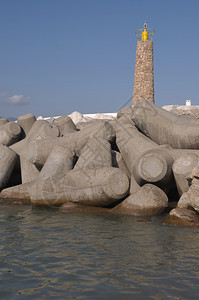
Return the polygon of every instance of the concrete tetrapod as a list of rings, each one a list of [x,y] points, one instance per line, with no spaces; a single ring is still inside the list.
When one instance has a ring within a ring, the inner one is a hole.
[[[37,140],[29,144],[27,151],[27,159],[32,163],[39,167],[43,166],[49,155],[55,145],[65,147],[75,152],[78,157],[81,153],[85,145],[89,140],[89,139],[93,137],[98,138],[102,138],[108,141],[112,141],[115,137],[115,133],[111,125],[108,122],[100,121],[95,123],[93,126],[87,126],[80,131],[75,133],[69,133],[63,137],[39,140]]]
[[[6,146],[0,143],[0,190],[2,190],[6,185],[14,168],[18,158],[17,154]]]
[[[87,169],[88,168],[94,168],[96,169],[106,167],[112,167],[111,147],[110,143],[106,140],[101,138],[93,137],[92,138],[88,140],[88,141],[84,147],[80,156],[74,168],[76,170],[82,169],[83,168]]]
[[[40,178],[46,178],[56,174],[64,173],[74,168],[74,158],[75,154],[74,151],[72,151],[64,147],[58,146],[54,146],[45,163],[41,170],[41,171],[33,164],[31,163],[22,156],[20,157],[21,171],[22,179],[22,183],[25,183],[37,180],[39,175]]]
[[[13,203],[26,204],[31,204],[29,192],[29,188],[32,186],[33,182],[27,182],[29,183],[21,184],[3,189],[0,194],[0,201],[2,201],[6,203]]]
[[[29,190],[32,205],[37,206],[59,206],[67,202],[71,202],[88,205],[105,207],[114,203],[128,194],[129,186],[129,178],[119,169],[110,167],[112,168],[90,169],[71,170],[64,174],[58,174],[43,180],[39,180],[32,185]]]
[[[132,108],[133,110],[132,106],[127,106],[129,107],[125,107],[119,110],[117,114],[117,119],[121,118],[123,116],[128,116],[130,119],[132,115]]]
[[[197,211],[199,214],[199,179],[197,178],[193,178],[192,183],[187,192],[183,193],[181,197],[178,202],[177,206],[180,208],[188,208],[190,207]]]
[[[173,159],[171,155],[166,152],[167,151],[159,147],[158,149],[149,150],[140,156],[135,163],[134,169],[133,173],[137,183],[141,186],[147,183],[152,183],[158,186],[167,193],[175,184],[173,176],[172,169]]]
[[[137,191],[136,193],[132,194],[127,198],[119,204],[112,209],[111,208],[111,213],[128,215],[139,216],[149,216],[158,215],[162,213],[168,205],[168,200],[167,196],[161,189],[154,185],[150,184],[146,184]]]
[[[17,202],[25,204],[30,203],[29,188],[31,188],[35,180],[42,180],[45,178],[51,177],[53,175],[63,173],[68,171],[73,168],[73,161],[74,153],[67,149],[59,146],[55,146],[49,156],[45,164],[40,172],[38,170],[35,165],[32,164],[23,157],[21,157],[21,162],[23,171],[22,174],[25,177],[21,179],[23,183],[18,185],[3,189],[0,195],[0,198],[8,202]]]
[[[185,155],[194,155],[199,157],[199,150],[189,149],[172,149],[170,145],[159,145],[151,140],[138,130],[133,122],[129,120],[129,115],[125,116],[125,115],[117,120],[116,133],[116,141],[117,145],[128,168],[131,175],[131,182],[130,193],[133,193],[139,190],[139,186],[141,186],[146,183],[152,183],[160,187],[167,193],[175,184],[174,177],[173,179],[172,165],[174,161]]]
[[[170,187],[173,180],[173,176],[171,167],[173,162],[172,156],[166,152],[165,148],[161,147],[145,136],[137,129],[132,121],[130,121],[128,117],[123,116],[118,119],[116,129],[116,142],[124,160],[131,174],[131,184],[130,193],[133,193],[139,190],[139,186],[141,186],[146,183],[153,183],[165,190],[167,192]]]
[[[164,220],[164,223],[176,225],[187,226],[199,226],[199,215],[196,211],[184,208],[174,208],[176,209],[172,209],[169,214],[168,214]]]
[[[135,125],[128,117],[124,116],[123,116],[117,120],[115,128],[116,132],[116,143],[128,168],[130,173],[133,174],[134,167],[135,163],[135,161],[139,158],[140,154],[145,152],[148,150],[155,149],[159,146],[141,133],[138,130]]]
[[[141,132],[150,138],[159,145],[168,144],[177,149],[199,149],[199,138],[198,140],[199,132],[199,120],[193,117],[179,116],[167,111],[148,100],[144,100],[135,106],[132,111],[132,119]]]
[[[20,157],[21,174],[22,182],[22,183],[26,183],[35,179],[35,178],[39,172],[36,167],[32,163],[28,161],[26,156],[27,156],[28,147],[32,140],[33,141],[39,139],[44,139],[48,137],[57,137],[59,136],[59,132],[58,128],[54,125],[49,124],[47,121],[43,120],[38,120],[40,121],[35,121],[27,135],[24,139],[10,146],[10,148],[16,152]]]
[[[188,178],[190,178],[192,171],[199,161],[199,159],[198,155],[189,153],[180,157],[174,162],[172,167],[175,180],[179,195],[181,196],[183,193],[188,191],[189,187]]]
[[[15,143],[19,140],[21,133],[21,127],[15,122],[8,122],[1,126],[0,127],[0,143],[2,143],[7,146],[9,146]]]
[[[35,122],[34,123],[26,137],[22,140],[17,143],[16,143],[9,148],[13,149],[17,154],[25,156],[26,157],[25,153],[27,152],[27,147],[31,141],[43,139],[48,138],[58,137],[59,136],[59,132],[58,128],[54,125],[49,124],[47,121],[43,120],[39,120]]]
[[[8,123],[8,119],[6,118],[0,118],[0,126],[4,125],[4,124]]]
[[[120,169],[129,177],[127,178],[131,178],[131,175],[121,154],[120,152],[114,151],[112,149],[111,153],[112,157],[112,166]]]
[[[19,116],[17,120],[17,122],[21,127],[23,130],[23,138],[26,137],[34,123],[35,123],[36,119],[34,115],[32,114],[27,114],[25,115]]]
[[[73,169],[74,159],[75,154],[74,151],[72,151],[64,147],[58,146],[54,146],[54,147],[48,157],[39,175],[41,179],[47,178],[57,174],[64,173],[68,171]]]
[[[51,124],[45,120],[37,120],[33,125],[30,130],[26,138],[26,141],[41,139],[43,139],[51,137],[58,137],[59,135],[59,130],[56,125]]]
[[[21,180],[23,184],[26,183],[33,181],[37,179],[40,173],[40,172],[36,166],[28,161],[25,157],[21,156],[20,157],[20,164],[21,176]]]
[[[57,126],[60,132],[60,136],[63,136],[67,134],[68,133],[72,133],[73,131],[73,133],[77,131],[77,129],[71,118],[68,116],[61,116],[61,117],[54,119],[54,120],[53,124]]]

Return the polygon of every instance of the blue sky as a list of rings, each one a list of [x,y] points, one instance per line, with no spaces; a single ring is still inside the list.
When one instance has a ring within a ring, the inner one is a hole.
[[[148,22],[148,27],[155,29],[154,40],[154,60],[155,102],[161,106],[171,104],[184,104],[186,99],[191,99],[193,105],[199,105],[199,39],[198,34],[199,26],[199,1],[195,0],[184,1],[176,0],[171,1],[153,0],[149,1],[141,0],[16,0],[0,0],[0,117],[16,117],[28,113],[45,116],[66,115],[76,110],[83,113],[116,112],[132,96],[135,58],[137,41],[135,31],[142,27],[144,20]]]

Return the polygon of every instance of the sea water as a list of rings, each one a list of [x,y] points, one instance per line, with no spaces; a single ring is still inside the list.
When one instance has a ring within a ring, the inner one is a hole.
[[[148,218],[102,214],[66,214],[60,213],[56,210],[46,209],[33,209],[29,206],[7,205],[0,203],[0,299],[107,299],[199,299],[199,227],[180,227],[162,224],[163,217],[156,217]]]

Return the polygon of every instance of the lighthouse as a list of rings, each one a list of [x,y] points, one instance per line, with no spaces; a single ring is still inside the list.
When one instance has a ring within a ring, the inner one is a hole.
[[[154,30],[147,28],[147,24],[148,23],[144,22],[144,26],[136,31],[137,39],[136,59],[135,64],[134,83],[133,96],[132,105],[136,105],[138,103],[142,100],[146,100],[146,99],[150,100],[154,103],[154,84],[153,61],[153,38]]]

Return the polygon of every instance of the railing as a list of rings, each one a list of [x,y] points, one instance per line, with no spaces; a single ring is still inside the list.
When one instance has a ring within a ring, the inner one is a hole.
[[[142,29],[138,29],[136,32],[137,37],[138,41],[144,40],[143,39],[143,34],[145,32],[149,33],[148,34],[147,39],[144,39],[145,40],[151,40],[152,42],[153,38],[153,35],[155,31],[155,30],[149,28],[145,29],[147,28],[141,28]]]

